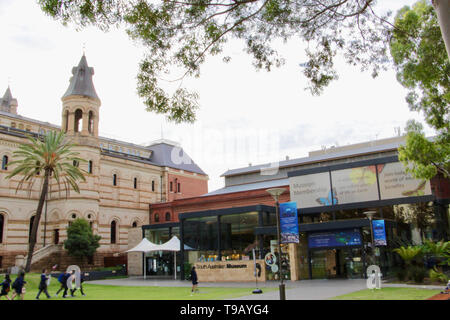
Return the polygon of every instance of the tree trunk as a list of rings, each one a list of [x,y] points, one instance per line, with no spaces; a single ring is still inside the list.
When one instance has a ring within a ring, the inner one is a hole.
[[[30,272],[31,266],[31,262],[37,238],[37,234],[42,211],[48,190],[49,178],[49,173],[47,169],[45,172],[44,181],[35,217],[33,223],[31,231],[27,259],[25,268],[25,272]]]
[[[450,59],[450,0],[432,0],[432,3],[437,15],[438,22],[441,30],[442,37],[444,41],[449,59]]]

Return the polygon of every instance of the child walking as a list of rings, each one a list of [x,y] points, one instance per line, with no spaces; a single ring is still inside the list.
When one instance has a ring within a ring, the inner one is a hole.
[[[6,300],[10,300],[10,299],[8,295],[9,291],[10,291],[10,287],[11,281],[9,274],[5,274],[5,277],[4,281],[0,284],[1,286],[0,299],[4,296],[8,299]]]
[[[14,290],[10,300],[15,300],[13,299],[17,296],[19,296],[22,301],[23,299],[26,291],[25,288],[25,284],[28,283],[24,280],[25,274],[23,271],[19,273],[19,275],[15,280],[12,285],[12,287]]]
[[[47,270],[45,269],[42,270],[41,278],[39,286],[39,290],[37,296],[36,295],[36,300],[39,300],[39,297],[42,292],[43,292],[46,294],[47,298],[51,298],[47,290],[47,282],[49,278],[49,277],[47,274]]]

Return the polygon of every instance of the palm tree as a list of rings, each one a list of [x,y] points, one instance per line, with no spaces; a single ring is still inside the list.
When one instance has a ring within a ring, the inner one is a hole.
[[[77,164],[86,160],[78,158],[78,152],[72,151],[73,144],[66,140],[63,132],[55,132],[51,131],[42,140],[28,135],[29,143],[21,144],[13,154],[15,160],[11,162],[11,165],[19,165],[5,178],[9,179],[17,175],[23,176],[17,186],[16,192],[26,184],[30,195],[33,185],[36,180],[41,180],[40,196],[34,220],[31,231],[27,259],[25,269],[26,272],[30,272],[32,256],[36,242],[38,228],[45,199],[51,186],[49,182],[51,178],[55,179],[60,193],[62,184],[66,192],[66,197],[68,196],[71,188],[78,193],[80,192],[77,183],[78,180],[86,181],[82,169],[78,168]],[[43,178],[39,173],[44,172]]]

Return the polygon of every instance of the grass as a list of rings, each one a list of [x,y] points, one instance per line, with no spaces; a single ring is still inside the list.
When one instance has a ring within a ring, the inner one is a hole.
[[[252,295],[253,288],[228,288],[212,287],[199,288],[198,292],[191,296],[191,287],[164,287],[120,286],[90,284],[87,282],[83,284],[83,290],[86,296],[82,296],[79,290],[75,291],[75,298],[70,297],[70,293],[68,291],[68,298],[62,298],[63,291],[61,291],[58,297],[54,297],[56,291],[60,288],[60,284],[56,278],[52,278],[48,291],[51,296],[51,300],[224,300],[248,295]],[[40,280],[40,274],[29,273],[24,277],[27,282],[26,289],[25,300],[34,300],[37,294]],[[40,300],[47,300],[45,294],[41,292]],[[265,291],[278,290],[275,288],[266,288]],[[12,282],[16,277],[15,275],[11,275]],[[8,296],[12,295],[12,289]],[[1,277],[0,282],[3,281],[3,277]],[[7,300],[3,296],[2,300]]]
[[[400,288],[386,287],[379,289],[368,289],[362,290],[332,298],[332,300],[425,300],[435,295],[436,294],[440,293],[440,290],[423,289],[415,288]]]

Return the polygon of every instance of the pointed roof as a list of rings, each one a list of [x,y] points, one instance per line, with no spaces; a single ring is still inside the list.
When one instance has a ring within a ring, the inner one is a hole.
[[[171,144],[166,141],[157,141],[157,142],[145,148],[152,151],[152,154],[149,160],[158,165],[192,172],[204,175],[207,174],[196,164],[194,162],[180,146]]]
[[[0,98],[0,110],[10,113],[12,112],[11,107],[12,105],[16,105],[17,107],[17,101],[16,99],[12,97],[11,91],[9,85],[5,92],[3,98]]]
[[[100,100],[97,94],[93,84],[92,77],[94,73],[94,68],[88,66],[86,58],[84,53],[77,67],[72,67],[72,73],[73,75],[70,79],[70,83],[68,88],[62,98],[64,98],[73,95],[78,95],[90,97],[95,99]]]

